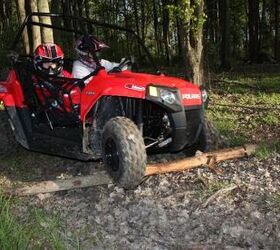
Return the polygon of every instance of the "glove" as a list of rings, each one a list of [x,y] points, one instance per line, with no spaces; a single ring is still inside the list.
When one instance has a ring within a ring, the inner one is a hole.
[[[120,65],[121,64],[127,60],[124,56],[120,61]]]

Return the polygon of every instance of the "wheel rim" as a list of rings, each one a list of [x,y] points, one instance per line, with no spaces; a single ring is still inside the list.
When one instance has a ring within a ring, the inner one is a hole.
[[[113,139],[109,138],[106,142],[105,145],[105,156],[107,165],[114,171],[118,171],[119,169],[119,154],[116,143],[115,143]]]

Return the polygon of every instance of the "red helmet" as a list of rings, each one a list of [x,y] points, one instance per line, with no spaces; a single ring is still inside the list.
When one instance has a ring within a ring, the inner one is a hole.
[[[91,49],[95,52],[101,51],[102,49],[106,48],[110,48],[109,46],[102,42],[98,39],[91,35],[84,35],[77,40],[76,45],[76,51],[82,56],[88,55],[91,51]]]
[[[61,73],[63,69],[63,61],[64,55],[62,49],[57,45],[53,43],[44,43],[46,44],[42,44],[37,47],[34,53],[34,66],[36,70],[46,75],[55,76]]]

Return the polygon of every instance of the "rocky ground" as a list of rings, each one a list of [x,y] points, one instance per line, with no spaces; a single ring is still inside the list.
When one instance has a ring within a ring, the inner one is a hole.
[[[48,214],[59,216],[64,229],[63,233],[68,239],[72,239],[75,244],[69,245],[69,249],[76,248],[78,241],[80,249],[220,249],[280,249],[280,154],[275,154],[267,159],[261,161],[254,157],[246,159],[228,161],[218,165],[225,171],[222,175],[218,175],[206,168],[201,168],[185,172],[149,177],[135,191],[126,191],[112,184],[97,187],[60,192],[55,194],[42,194],[35,197],[24,198],[21,208],[21,214],[25,214],[33,207],[42,209]],[[70,176],[88,174],[101,167],[100,163],[96,162],[84,164],[70,160],[58,158],[51,158],[38,154],[34,154],[39,162],[39,166],[33,176],[45,176],[42,178],[66,178]],[[152,156],[149,161],[156,161],[163,158],[168,159],[174,158],[175,155]],[[53,166],[48,169],[47,162]]]

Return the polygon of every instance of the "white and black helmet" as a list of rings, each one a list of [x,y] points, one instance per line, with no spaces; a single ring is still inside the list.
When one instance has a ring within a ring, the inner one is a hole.
[[[84,56],[88,55],[92,52],[98,52],[106,48],[110,48],[110,47],[96,38],[92,35],[83,35],[83,36],[79,38],[76,42],[76,46],[75,48],[79,55]]]

